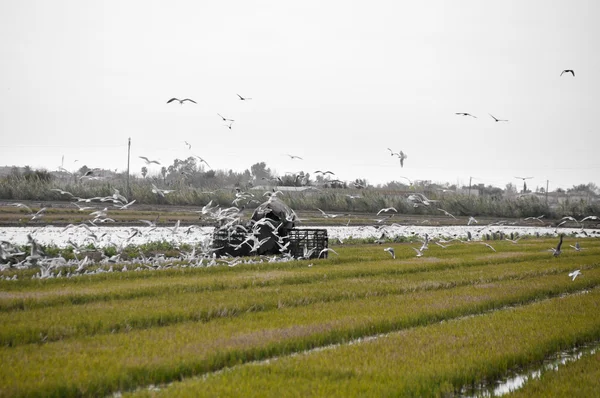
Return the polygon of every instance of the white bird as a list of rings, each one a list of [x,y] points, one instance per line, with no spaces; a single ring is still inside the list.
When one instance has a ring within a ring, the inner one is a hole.
[[[62,195],[68,195],[72,197],[74,197],[75,196],[71,193],[58,188],[52,188],[51,191],[59,192]]]
[[[164,196],[169,193],[174,192],[174,190],[161,189],[157,188],[153,183],[152,186],[152,192],[162,197],[166,197]]]
[[[191,144],[186,141],[184,141],[185,145],[187,146],[190,151],[192,147]]]
[[[443,212],[444,213],[448,216],[452,217],[452,218],[456,219],[456,217],[447,211],[443,209],[439,208],[438,209],[438,210]]]
[[[416,253],[416,257],[420,257],[424,255],[423,254],[422,250],[418,249],[419,248],[413,247],[411,245],[411,247]]]
[[[383,250],[391,254],[392,258],[395,259],[395,252],[393,248],[392,247],[388,247]]]
[[[397,213],[397,209],[396,209],[393,207],[388,207],[386,208],[382,208],[382,209],[378,211],[377,215],[381,214],[382,212],[386,212],[393,211]]]
[[[572,278],[573,282],[575,280],[577,276],[581,275],[581,274],[580,270],[576,270],[574,271],[569,273],[568,276]]]
[[[334,218],[340,216],[337,214],[333,214],[327,213],[322,210],[318,208],[316,209],[318,210],[322,213],[323,217],[328,218]]]
[[[496,250],[490,245],[484,242],[480,242],[481,244],[486,246],[492,250],[492,251],[496,252]]]
[[[407,155],[402,152],[404,151],[400,151],[399,159],[401,167],[403,167],[404,158],[405,160],[407,157]]]
[[[200,156],[194,155],[195,157],[199,159],[200,163],[204,163],[210,168],[211,166],[202,158]]]
[[[31,217],[31,220],[35,220],[41,218],[45,215],[46,207],[42,208],[36,213]]]
[[[506,238],[504,239],[514,244],[517,244],[518,242],[522,237],[520,236],[516,238],[517,239],[512,240],[508,238]]]
[[[468,221],[467,224],[467,225],[471,225],[473,223],[478,223],[478,221],[472,216],[470,216]]]
[[[11,206],[15,206],[17,207],[26,209],[29,213],[33,213],[32,209],[26,205],[21,203],[13,203],[9,205]]]
[[[587,220],[600,220],[600,217],[592,215],[593,216],[587,216],[580,220],[579,223],[582,223]]]
[[[168,104],[174,101],[179,101],[180,105],[184,104],[183,103],[183,102],[188,101],[193,103],[195,104],[197,103],[193,100],[188,98],[182,99],[181,100],[177,98],[171,98],[171,99],[167,101],[167,105]]]
[[[574,246],[572,245],[568,245],[572,248],[577,251],[581,251],[583,249],[580,246],[579,242],[576,242]]]
[[[154,163],[158,165],[160,165],[160,162],[156,160],[151,160],[148,158],[144,156],[139,156],[139,158],[143,159],[147,165]]]
[[[124,210],[128,208],[137,201],[135,199],[132,201],[122,205],[115,204],[112,206],[114,206],[121,210]]]
[[[330,248],[326,248],[322,249],[319,253],[319,257],[318,255],[319,259],[324,253],[328,252],[332,252],[337,255],[339,254],[334,250]]]
[[[545,216],[543,215],[536,217],[528,217],[522,220],[526,221],[530,220],[534,220],[538,221],[543,224],[543,221],[541,219]]]

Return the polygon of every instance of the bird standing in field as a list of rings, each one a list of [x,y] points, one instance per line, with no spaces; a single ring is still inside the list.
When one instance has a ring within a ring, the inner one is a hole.
[[[188,98],[182,99],[175,98],[171,98],[171,99],[167,101],[167,105],[168,104],[174,101],[178,101],[182,106],[185,101],[187,101],[191,102],[195,104],[197,103],[193,100]]]
[[[569,69],[566,69],[562,71],[560,76],[561,76],[565,73],[571,73],[574,78],[575,74],[573,70]]]

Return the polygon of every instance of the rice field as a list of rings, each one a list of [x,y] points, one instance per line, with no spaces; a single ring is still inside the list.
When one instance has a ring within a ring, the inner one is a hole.
[[[561,256],[555,257],[547,250],[556,245],[556,239],[523,238],[517,245],[505,240],[493,243],[496,253],[479,243],[455,243],[445,249],[431,244],[423,257],[416,258],[410,243],[394,243],[395,260],[377,244],[339,245],[328,259],[254,263],[202,268],[175,267],[162,270],[145,270],[82,275],[71,278],[0,280],[0,396],[385,396],[468,396],[483,393],[481,385],[492,386],[498,380],[525,369],[534,369],[558,352],[598,343],[600,336],[600,242],[596,238],[580,239],[581,251],[570,249],[575,239],[566,237]],[[565,368],[528,383],[519,391],[520,396],[566,396],[575,391],[598,391],[600,379],[579,374],[588,372],[597,375],[600,369],[596,353]],[[582,274],[573,280],[568,274],[578,268]]]

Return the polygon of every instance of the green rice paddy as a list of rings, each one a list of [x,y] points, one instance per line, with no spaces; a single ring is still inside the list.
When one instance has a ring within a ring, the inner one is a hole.
[[[393,244],[397,256],[395,260],[377,244],[335,246],[339,255],[323,260],[243,264],[200,269],[177,268],[109,273],[45,280],[0,281],[0,396],[104,396],[114,394],[181,396],[432,396],[459,395],[471,386],[492,382],[518,370],[535,367],[553,353],[600,341],[600,240],[581,239],[582,252],[566,248],[558,258],[546,250],[556,245],[555,239],[523,239],[516,245],[506,241],[495,242],[496,253],[479,244],[457,243],[445,249],[433,245],[418,259],[409,244]],[[552,381],[559,373],[535,381],[538,387],[524,387],[520,394],[538,395],[540,391],[558,391]],[[560,383],[576,388],[582,379],[597,391],[599,378],[562,377]],[[598,374],[598,362],[587,360],[586,369]],[[572,280],[567,273],[580,268],[582,275]]]

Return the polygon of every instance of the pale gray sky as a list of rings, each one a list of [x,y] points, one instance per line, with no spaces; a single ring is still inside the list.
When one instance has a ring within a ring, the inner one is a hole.
[[[596,119],[600,110],[600,2],[596,1],[341,1],[168,1],[0,0],[0,165],[27,165],[56,170],[64,154],[66,168],[97,167],[124,170],[127,165],[127,138],[132,137],[131,171],[139,173],[144,155],[168,165],[193,153],[205,158],[213,168],[242,171],[260,160],[279,173],[330,169],[341,179],[365,178],[373,184],[406,178],[454,183],[481,183],[503,187],[509,182],[521,184],[514,176],[532,176],[528,187],[545,186],[550,179],[550,189],[591,182],[600,185],[599,137]],[[408,154],[402,169],[387,147]],[[172,97],[195,99],[197,104],[165,104]],[[216,113],[235,120],[230,131]],[[563,69],[574,69],[576,76],[560,75]],[[469,112],[478,118],[456,116],[455,112]],[[305,160],[291,160],[286,154],[300,155]],[[488,113],[510,122],[494,122]],[[253,98],[240,102],[236,94]]]

